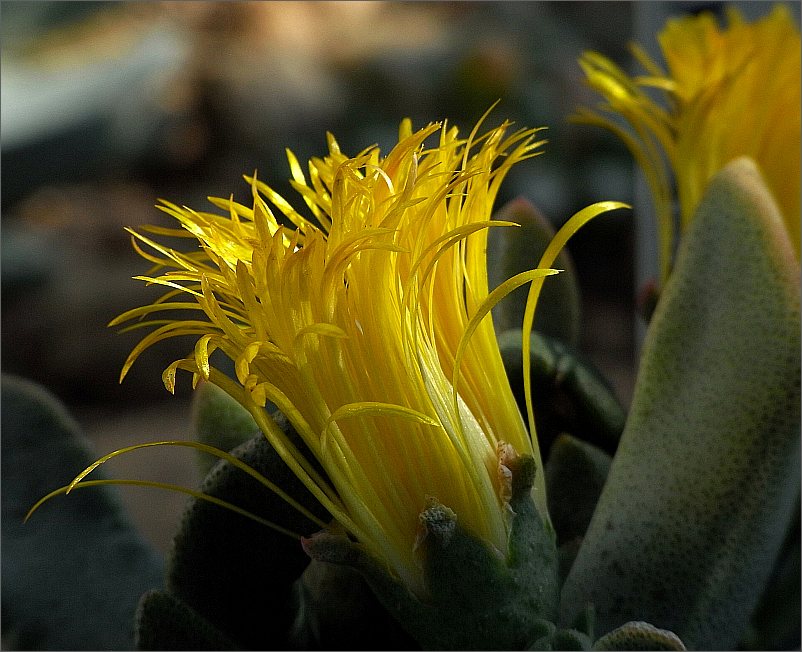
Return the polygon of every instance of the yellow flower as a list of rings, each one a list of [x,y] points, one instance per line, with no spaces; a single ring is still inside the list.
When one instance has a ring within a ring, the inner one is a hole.
[[[646,175],[655,202],[660,235],[661,281],[667,280],[676,236],[670,183],[672,174],[679,206],[679,232],[687,226],[710,178],[730,161],[740,156],[749,156],[757,163],[782,213],[799,258],[800,229],[800,35],[787,7],[779,4],[765,18],[749,24],[734,7],[728,10],[729,27],[721,29],[711,13],[670,19],[658,39],[668,70],[664,71],[635,45],[633,52],[647,72],[647,76],[631,78],[608,59],[595,52],[587,52],[579,59],[589,84],[606,99],[601,111],[619,115],[629,124],[629,130],[612,117],[589,110],[579,111],[578,121],[602,125],[622,137]],[[668,100],[667,107],[652,98],[647,89],[665,90]]]
[[[543,268],[520,274],[489,293],[486,252],[492,207],[500,185],[511,166],[538,153],[537,128],[508,133],[508,122],[479,136],[479,123],[466,140],[455,129],[435,123],[414,133],[408,119],[401,124],[398,144],[384,158],[374,146],[349,159],[330,134],[327,157],[310,159],[307,178],[295,156],[288,151],[292,182],[314,219],[304,217],[265,183],[251,177],[252,207],[227,199],[209,198],[225,215],[194,211],[163,201],[160,208],[179,222],[182,229],[147,227],[147,233],[196,238],[201,249],[183,253],[132,230],[134,246],[157,267],[140,279],[169,288],[160,301],[121,314],[112,325],[166,311],[191,311],[186,319],[153,319],[134,325],[157,327],[135,347],[124,366],[121,379],[144,349],[165,338],[188,335],[197,337],[193,353],[166,368],[163,381],[172,392],[178,368],[219,385],[249,410],[273,447],[340,525],[417,595],[425,594],[422,566],[416,552],[420,513],[435,499],[455,512],[462,527],[504,555],[510,527],[508,479],[504,462],[513,454],[534,456],[538,466],[532,498],[546,520],[544,482],[536,438],[527,429],[509,386],[489,312],[493,305],[514,288],[554,272]],[[270,400],[288,417],[326,477],[288,440],[263,408]],[[215,368],[209,358],[217,349],[235,363],[236,381]],[[617,205],[606,202],[572,217],[574,226]],[[543,266],[548,266],[561,245],[558,238]],[[539,285],[532,285],[531,316]]]
[[[310,160],[308,181],[295,157],[288,151],[293,182],[317,223],[302,216],[268,186],[250,177],[254,204],[249,208],[230,199],[209,198],[229,216],[198,212],[163,202],[161,207],[201,244],[200,252],[180,253],[136,232],[135,237],[157,253],[140,253],[168,271],[147,280],[172,288],[161,302],[125,313],[115,323],[163,310],[182,309],[201,312],[185,320],[163,322],[133,350],[122,375],[145,348],[166,337],[198,335],[193,354],[166,369],[164,381],[172,391],[176,369],[187,369],[222,386],[250,410],[275,448],[342,526],[414,590],[422,591],[422,577],[414,552],[418,517],[430,495],[455,511],[464,527],[500,550],[505,550],[507,530],[497,456],[499,442],[507,442],[520,454],[537,454],[508,385],[490,318],[480,321],[464,352],[457,394],[452,391],[457,349],[476,311],[489,296],[485,255],[488,222],[499,185],[512,164],[535,154],[534,129],[506,136],[506,124],[478,138],[458,139],[457,129],[434,125],[413,133],[409,121],[402,122],[398,145],[383,159],[375,146],[349,159],[329,134],[329,156]],[[261,407],[272,400],[288,417],[329,478],[321,478],[305,457],[286,440]],[[238,385],[211,367],[208,356],[218,348],[235,362]],[[289,227],[276,218],[265,198],[288,219]],[[427,150],[423,141],[439,132],[439,143]],[[179,235],[174,231],[151,228],[159,235]],[[189,295],[190,302],[173,300],[181,293]]]

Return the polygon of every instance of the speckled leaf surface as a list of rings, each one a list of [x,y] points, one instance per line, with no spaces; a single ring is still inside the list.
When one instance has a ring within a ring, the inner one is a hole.
[[[243,649],[283,648],[287,646],[285,635],[295,616],[292,598],[293,585],[310,562],[299,541],[237,514],[200,500],[190,500],[175,538],[168,562],[166,581],[166,589]],[[307,536],[320,527],[251,477],[225,460],[213,467],[202,483],[201,490],[205,493],[233,504],[273,523]],[[275,483],[326,522],[329,518],[325,511],[303,487],[260,433],[232,451],[233,455]],[[291,438],[298,437],[281,415],[275,415],[278,422]]]
[[[521,650],[542,639],[550,640],[556,629],[552,623],[557,614],[559,592],[557,558],[554,533],[549,523],[544,522],[531,497],[536,468],[534,458],[523,456],[505,464],[509,473],[511,526],[507,556],[501,554],[460,526],[456,513],[434,499],[420,515],[421,531],[419,550],[423,564],[426,595],[421,597],[388,573],[384,565],[342,535],[320,533],[304,542],[306,551],[316,560],[351,566],[360,572],[384,607],[425,650]]]
[[[659,629],[646,622],[629,622],[602,637],[594,643],[592,650],[608,650],[612,651],[633,650],[642,652],[652,650],[686,650],[685,646],[675,634],[669,631]]]
[[[227,650],[238,649],[234,643],[206,620],[200,616],[184,602],[169,592],[156,589],[144,593],[137,609],[135,622],[137,650]]]
[[[97,455],[61,403],[41,386],[13,376],[2,376],[2,627],[5,649],[74,650],[128,650],[133,648],[134,613],[141,594],[163,583],[163,563],[160,555],[145,542],[125,513],[116,489],[108,486],[86,488],[46,503],[24,524],[23,518],[36,501],[57,487],[68,484],[77,472],[90,464]]]
[[[599,635],[628,621],[643,620],[676,633],[690,649],[735,649],[767,580],[793,511],[799,484],[800,390],[799,267],[779,214],[753,163],[739,158],[713,179],[681,246],[676,265],[647,334],[630,415],[594,517],[562,593],[562,617],[567,623],[590,602],[595,605]]]

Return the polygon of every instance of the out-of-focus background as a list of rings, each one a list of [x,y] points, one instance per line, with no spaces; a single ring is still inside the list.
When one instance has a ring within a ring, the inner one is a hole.
[[[207,210],[206,196],[234,196],[247,203],[250,191],[241,174],[254,172],[291,198],[284,147],[291,147],[300,160],[325,153],[325,131],[334,132],[345,152],[356,153],[370,144],[392,145],[400,118],[410,116],[416,126],[445,118],[467,131],[494,101],[500,100],[488,123],[510,118],[520,126],[548,126],[545,154],[516,167],[502,188],[499,204],[523,194],[557,226],[588,203],[609,199],[633,202],[635,183],[631,158],[607,132],[566,121],[578,106],[597,103],[583,84],[576,58],[586,49],[595,49],[629,67],[628,42],[635,37],[648,46],[668,13],[722,8],[719,3],[534,2],[2,2],[2,8],[2,370],[41,382],[67,404],[101,454],[138,441],[189,437],[189,377],[184,377],[174,398],[165,391],[160,378],[163,367],[190,351],[191,342],[168,341],[146,352],[121,386],[118,371],[141,333],[119,334],[105,325],[124,310],[147,303],[161,293],[130,278],[148,267],[133,251],[123,227],[168,222],[153,206],[157,197]],[[609,378],[622,401],[628,404],[634,379],[635,208],[634,213],[619,212],[591,223],[570,245],[584,296],[582,350]],[[162,448],[130,454],[109,466],[111,475],[197,485],[198,477],[191,451]],[[168,546],[186,498],[146,489],[125,489],[124,497],[147,538],[164,551]],[[769,3],[738,3],[749,17],[767,12]]]

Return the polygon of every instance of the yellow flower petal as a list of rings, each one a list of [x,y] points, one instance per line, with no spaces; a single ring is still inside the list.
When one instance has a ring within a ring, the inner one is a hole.
[[[710,179],[728,163],[742,155],[754,159],[779,205],[799,259],[800,233],[800,66],[800,34],[787,6],[777,4],[765,18],[748,24],[734,7],[728,10],[728,26],[721,29],[712,13],[670,19],[658,39],[668,71],[664,71],[637,46],[633,52],[650,76],[633,79],[599,53],[585,53],[579,61],[590,85],[606,99],[598,112],[584,110],[574,119],[607,127],[622,138],[644,172],[654,197],[659,225],[662,283],[667,279],[675,246],[671,180],[673,176],[679,210],[679,233],[686,228]],[[663,90],[669,100],[664,107],[648,93],[649,87]]]

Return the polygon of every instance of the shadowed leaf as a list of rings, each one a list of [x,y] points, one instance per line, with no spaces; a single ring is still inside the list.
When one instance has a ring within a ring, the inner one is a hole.
[[[754,164],[739,158],[714,177],[681,246],[674,271],[662,294],[647,335],[630,414],[596,511],[563,592],[562,615],[566,623],[589,603],[595,605],[599,632],[609,631],[627,621],[642,619],[676,633],[691,649],[731,649],[739,642],[768,578],[787,530],[799,488],[800,387],[799,268],[782,219]]]
[[[5,374],[2,379],[2,615],[3,635],[7,649],[132,650],[134,613],[141,594],[163,583],[162,559],[138,534],[124,512],[115,488],[104,486],[76,492],[43,505],[25,524],[23,518],[34,503],[53,489],[69,483],[76,471],[90,464],[96,457],[88,442],[60,403],[40,386]]]

